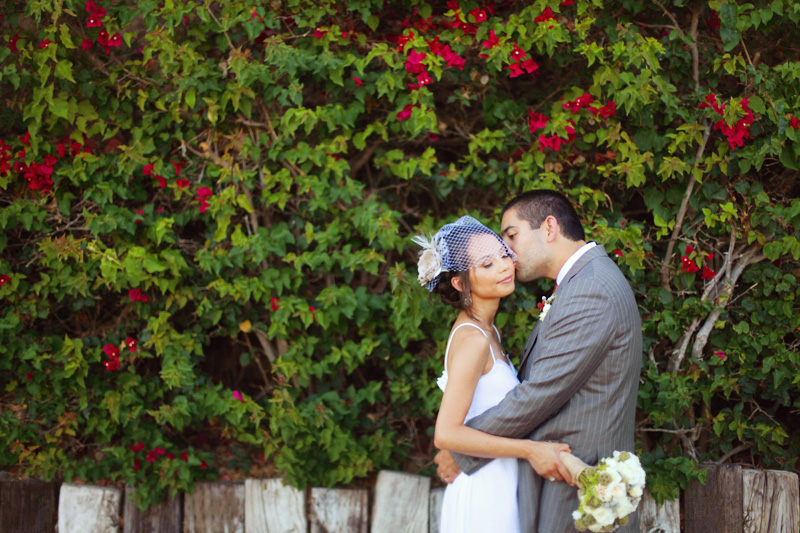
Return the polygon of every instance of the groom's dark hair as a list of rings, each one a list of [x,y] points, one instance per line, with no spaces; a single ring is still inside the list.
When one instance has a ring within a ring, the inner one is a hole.
[[[511,209],[516,209],[519,217],[529,223],[533,229],[539,228],[544,220],[551,215],[557,219],[563,235],[568,239],[574,241],[585,240],[585,232],[576,211],[565,195],[551,190],[538,189],[524,192],[515,197],[503,207],[501,216]]]

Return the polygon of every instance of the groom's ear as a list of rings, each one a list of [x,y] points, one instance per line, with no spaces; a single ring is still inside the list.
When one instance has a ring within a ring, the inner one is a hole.
[[[557,218],[552,215],[549,215],[542,224],[542,228],[545,232],[546,242],[554,242],[556,236],[560,233],[560,229],[559,224]]]

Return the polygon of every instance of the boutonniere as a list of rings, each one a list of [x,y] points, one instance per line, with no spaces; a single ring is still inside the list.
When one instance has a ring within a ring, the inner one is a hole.
[[[549,311],[550,308],[555,297],[554,293],[547,297],[543,296],[542,301],[537,304],[537,307],[541,310],[538,320],[543,320]]]

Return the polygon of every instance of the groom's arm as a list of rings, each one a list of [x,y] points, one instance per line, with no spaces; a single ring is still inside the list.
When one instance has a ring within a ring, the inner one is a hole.
[[[561,409],[589,378],[598,367],[607,353],[612,339],[615,326],[609,296],[602,289],[588,292],[592,281],[575,279],[570,284],[569,291],[558,295],[560,309],[550,317],[553,321],[537,342],[544,342],[543,353],[533,364],[528,378],[510,392],[501,403],[469,421],[466,425],[487,433],[500,436],[520,438],[528,436],[541,424]],[[454,458],[463,471],[470,473],[484,465],[487,461],[464,455],[453,453]]]

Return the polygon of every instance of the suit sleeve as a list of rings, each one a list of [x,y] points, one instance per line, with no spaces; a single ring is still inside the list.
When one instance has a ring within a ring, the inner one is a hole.
[[[608,293],[590,279],[586,280],[574,279],[563,293],[556,296],[562,300],[554,304],[547,329],[542,332],[537,342],[544,343],[540,356],[532,364],[528,378],[510,392],[499,404],[467,422],[467,426],[495,435],[516,438],[527,437],[541,424],[559,411],[586,382],[599,366],[609,349],[614,333],[614,324],[612,306]],[[453,457],[464,472],[472,473],[489,461],[455,453]]]

